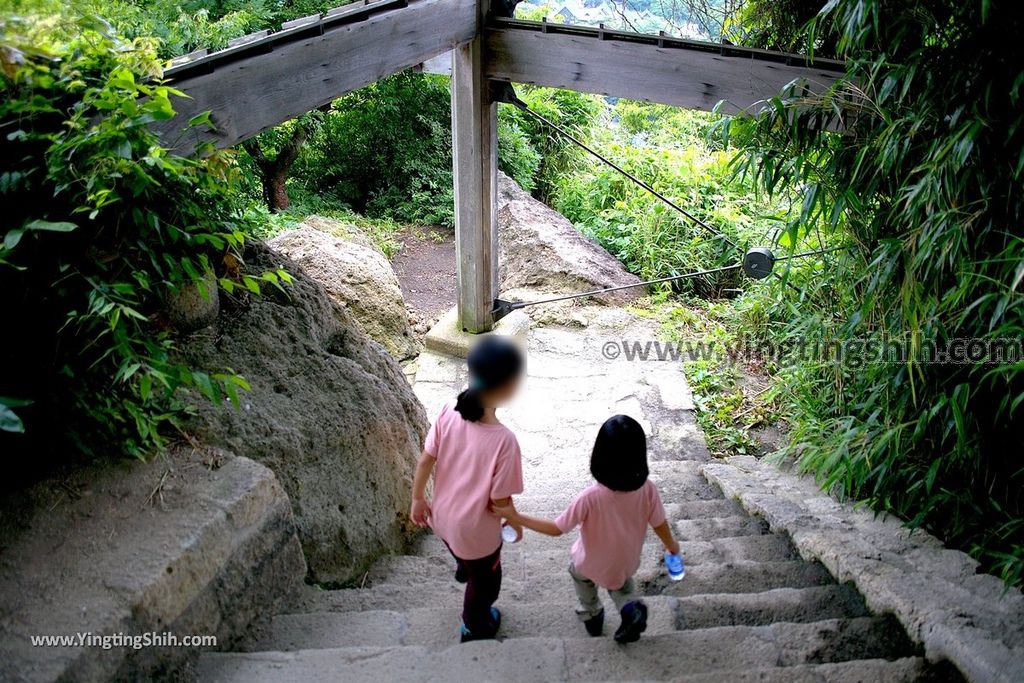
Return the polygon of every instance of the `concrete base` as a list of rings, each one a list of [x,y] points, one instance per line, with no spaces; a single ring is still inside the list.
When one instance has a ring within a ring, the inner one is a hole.
[[[514,311],[498,321],[490,332],[479,334],[464,332],[459,323],[457,307],[449,309],[427,333],[425,337],[425,345],[427,349],[440,353],[460,358],[466,358],[471,348],[481,339],[489,335],[499,335],[509,337],[525,344],[529,327],[529,318],[523,311]]]

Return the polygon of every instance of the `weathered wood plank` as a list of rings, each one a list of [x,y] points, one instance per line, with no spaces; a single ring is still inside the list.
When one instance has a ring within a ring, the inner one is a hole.
[[[184,154],[206,140],[220,147],[232,146],[253,135],[323,105],[351,91],[437,56],[473,39],[479,29],[476,0],[409,0],[407,6],[382,11],[361,21],[325,28],[322,35],[315,31],[281,44],[270,42],[255,44],[258,49],[225,63],[218,62],[216,53],[207,57],[212,71],[194,67],[179,74],[169,71],[170,84],[186,93],[191,99],[176,99],[177,117],[156,126],[165,144]],[[190,118],[209,109],[216,131],[202,129],[183,130]]]
[[[491,99],[489,86],[483,72],[482,39],[478,38],[453,50],[451,86],[457,270],[459,319],[464,330],[473,333],[489,331],[493,325],[493,303],[498,293],[497,172],[497,105]],[[481,2],[481,12],[486,9],[486,2]]]
[[[535,84],[711,111],[720,100],[728,103],[723,110],[730,113],[746,109],[772,96],[796,79],[804,79],[809,90],[820,91],[829,87],[842,72],[842,64],[828,60],[809,66],[800,58],[762,51],[738,49],[662,38],[638,36],[606,31],[602,40],[597,31],[580,27],[552,27],[548,32],[516,27],[516,21],[485,28],[486,77],[500,81]]]

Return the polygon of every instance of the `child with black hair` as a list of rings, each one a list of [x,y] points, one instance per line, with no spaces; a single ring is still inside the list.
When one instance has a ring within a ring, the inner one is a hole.
[[[679,555],[679,544],[674,538],[657,488],[648,478],[645,433],[637,421],[625,415],[616,415],[605,422],[600,429],[591,457],[590,470],[597,482],[578,494],[565,511],[553,521],[520,514],[512,504],[495,507],[495,512],[522,526],[550,536],[559,536],[580,525],[580,535],[572,548],[569,568],[580,604],[577,612],[591,637],[603,634],[604,615],[597,589],[599,585],[608,591],[621,615],[621,623],[613,638],[620,643],[635,642],[646,628],[647,608],[637,594],[633,576],[639,567],[647,526],[652,527],[668,552],[675,556]]]
[[[518,388],[524,365],[523,355],[512,341],[495,336],[483,338],[468,355],[469,388],[459,394],[454,406],[445,406],[429,431],[414,476],[410,517],[419,526],[431,526],[456,559],[456,580],[466,584],[461,629],[461,642],[494,638],[500,624],[500,613],[493,605],[500,592],[502,576],[500,557],[502,541],[502,519],[491,510],[495,506],[512,505],[512,496],[523,491],[521,452],[515,435],[496,418],[496,408],[510,400]],[[427,501],[424,491],[432,474],[434,479],[432,501]],[[521,527],[511,524],[519,539],[523,533]]]

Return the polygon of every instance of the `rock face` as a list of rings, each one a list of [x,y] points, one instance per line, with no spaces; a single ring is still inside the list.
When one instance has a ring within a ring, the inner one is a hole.
[[[256,243],[246,253],[247,268],[256,273],[283,265],[296,279],[283,293],[267,289],[262,296],[238,301],[224,300],[217,325],[189,339],[182,352],[187,362],[214,373],[229,367],[249,380],[252,390],[241,395],[242,408],[196,401],[198,415],[189,428],[206,442],[221,446],[271,467],[290,497],[311,579],[326,583],[346,582],[381,554],[402,551],[412,532],[407,518],[411,474],[427,428],[424,411],[408,384],[397,361],[364,334],[354,319],[296,264]]]
[[[213,323],[219,314],[219,290],[216,278],[211,270],[203,279],[201,283],[187,283],[168,296],[167,303],[167,312],[171,323],[179,331],[185,333],[196,331]]]
[[[527,289],[550,294],[571,293],[638,283],[640,279],[628,272],[616,258],[580,233],[565,217],[533,198],[504,173],[499,173],[498,202],[500,207],[498,212],[501,291]],[[645,291],[640,287],[602,295],[598,299],[608,303],[622,304],[641,296]]]
[[[400,361],[418,354],[419,349],[411,328],[399,282],[387,258],[358,229],[327,218],[311,216],[298,229],[282,233],[268,242],[271,247],[296,262],[308,276],[322,285],[332,299],[350,312],[362,330]]]
[[[190,680],[187,672],[205,647],[100,647],[33,647],[30,637],[42,635],[69,636],[87,632],[98,638],[122,634],[138,638],[149,632],[216,636],[215,649],[234,649],[244,642],[247,631],[301,587],[305,568],[288,499],[271,470],[260,464],[222,452],[187,448],[147,462],[98,462],[71,469],[2,501],[0,543],[4,549],[0,575],[0,681]]]

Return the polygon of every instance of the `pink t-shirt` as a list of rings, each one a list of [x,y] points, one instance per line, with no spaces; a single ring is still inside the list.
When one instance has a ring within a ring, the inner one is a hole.
[[[657,487],[649,479],[638,490],[627,492],[614,491],[601,484],[594,484],[581,492],[555,521],[556,526],[564,533],[580,525],[580,535],[571,549],[572,561],[577,571],[600,586],[612,590],[620,588],[639,569],[642,549],[648,526],[653,527],[661,525],[667,518]]]
[[[478,559],[494,552],[501,544],[501,519],[489,510],[489,502],[523,492],[521,452],[515,435],[504,425],[466,421],[451,405],[446,405],[428,432],[424,449],[436,458],[433,496],[431,504],[431,525],[435,533],[445,541],[457,557],[467,560]]]

